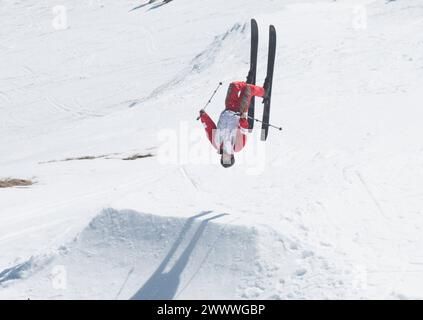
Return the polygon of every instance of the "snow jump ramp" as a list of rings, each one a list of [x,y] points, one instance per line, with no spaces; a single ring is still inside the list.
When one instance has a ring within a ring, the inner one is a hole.
[[[192,298],[196,299],[229,298],[252,298],[261,293],[266,286],[256,275],[262,267],[257,245],[257,229],[218,222],[227,214],[205,211],[188,218],[165,217],[125,210],[106,209],[91,221],[87,227],[69,244],[61,247],[54,255],[33,257],[25,262],[0,272],[0,288],[3,287],[3,292],[21,292],[13,298],[71,298],[84,299],[94,298],[117,299],[175,299]]]
[[[201,299],[231,299],[292,298],[298,285],[307,285],[306,264],[321,259],[308,251],[302,251],[298,244],[265,227],[236,225],[231,215],[209,211],[201,212],[187,218],[159,216],[128,210],[105,209],[70,243],[61,247],[53,254],[34,257],[20,264],[0,272],[0,296],[19,299]]]

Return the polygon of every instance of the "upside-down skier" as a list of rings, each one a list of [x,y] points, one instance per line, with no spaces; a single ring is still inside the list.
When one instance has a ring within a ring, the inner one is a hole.
[[[225,102],[226,109],[221,112],[217,126],[206,112],[202,108],[200,111],[200,118],[205,128],[209,140],[221,156],[221,163],[223,167],[227,168],[232,166],[235,162],[234,153],[242,150],[246,143],[249,126],[248,119],[248,110],[252,98],[256,96],[265,98],[265,88],[243,82],[232,82],[229,86]]]
[[[253,129],[254,121],[262,122],[261,140],[266,142],[269,126],[281,130],[283,129],[270,124],[269,121],[272,87],[276,48],[276,30],[272,24],[269,28],[269,46],[267,72],[263,87],[255,86],[256,80],[257,59],[258,47],[258,26],[256,20],[252,18],[251,23],[251,35],[250,68],[246,82],[232,82],[229,86],[225,104],[226,108],[220,115],[217,126],[202,108],[199,117],[205,127],[208,138],[221,156],[221,163],[223,167],[227,168],[232,166],[235,162],[234,153],[242,150],[246,143],[246,136],[247,132]],[[261,121],[253,117],[255,108],[254,97],[263,97],[263,120]],[[218,87],[204,108],[209,104],[216,93],[219,87]]]

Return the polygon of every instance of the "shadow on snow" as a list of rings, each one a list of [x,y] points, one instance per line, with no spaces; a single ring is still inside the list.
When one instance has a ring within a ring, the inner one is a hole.
[[[188,263],[191,255],[202,235],[209,221],[225,216],[227,214],[219,214],[206,219],[201,222],[189,243],[185,249],[178,258],[173,266],[168,272],[164,272],[167,266],[181,244],[186,234],[191,227],[195,219],[207,215],[213,211],[206,211],[189,218],[188,218],[183,227],[175,242],[162,262],[157,269],[148,280],[131,298],[131,300],[169,300],[174,298],[180,283],[180,277]]]

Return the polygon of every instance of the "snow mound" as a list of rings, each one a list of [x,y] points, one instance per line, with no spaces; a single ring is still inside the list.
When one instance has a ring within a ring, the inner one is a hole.
[[[101,214],[94,218],[73,242],[63,247],[54,255],[44,259],[44,263],[37,263],[40,259],[32,258],[28,261],[0,273],[0,285],[7,285],[2,294],[8,295],[7,289],[13,287],[12,298],[89,298],[93,296],[108,299],[162,299],[273,298],[299,298],[296,287],[307,284],[307,261],[318,259],[312,251],[301,251],[296,243],[268,229],[234,225],[229,223],[227,214],[205,211],[188,218],[163,217],[127,210],[106,209]],[[330,280],[324,279],[326,285],[330,285]],[[20,296],[13,296],[19,291]]]

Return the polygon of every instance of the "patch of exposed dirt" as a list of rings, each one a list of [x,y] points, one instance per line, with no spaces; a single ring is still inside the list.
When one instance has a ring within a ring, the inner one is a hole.
[[[22,179],[3,179],[5,180],[0,180],[0,188],[10,188],[20,186],[29,186],[34,184],[34,182],[30,180]]]

